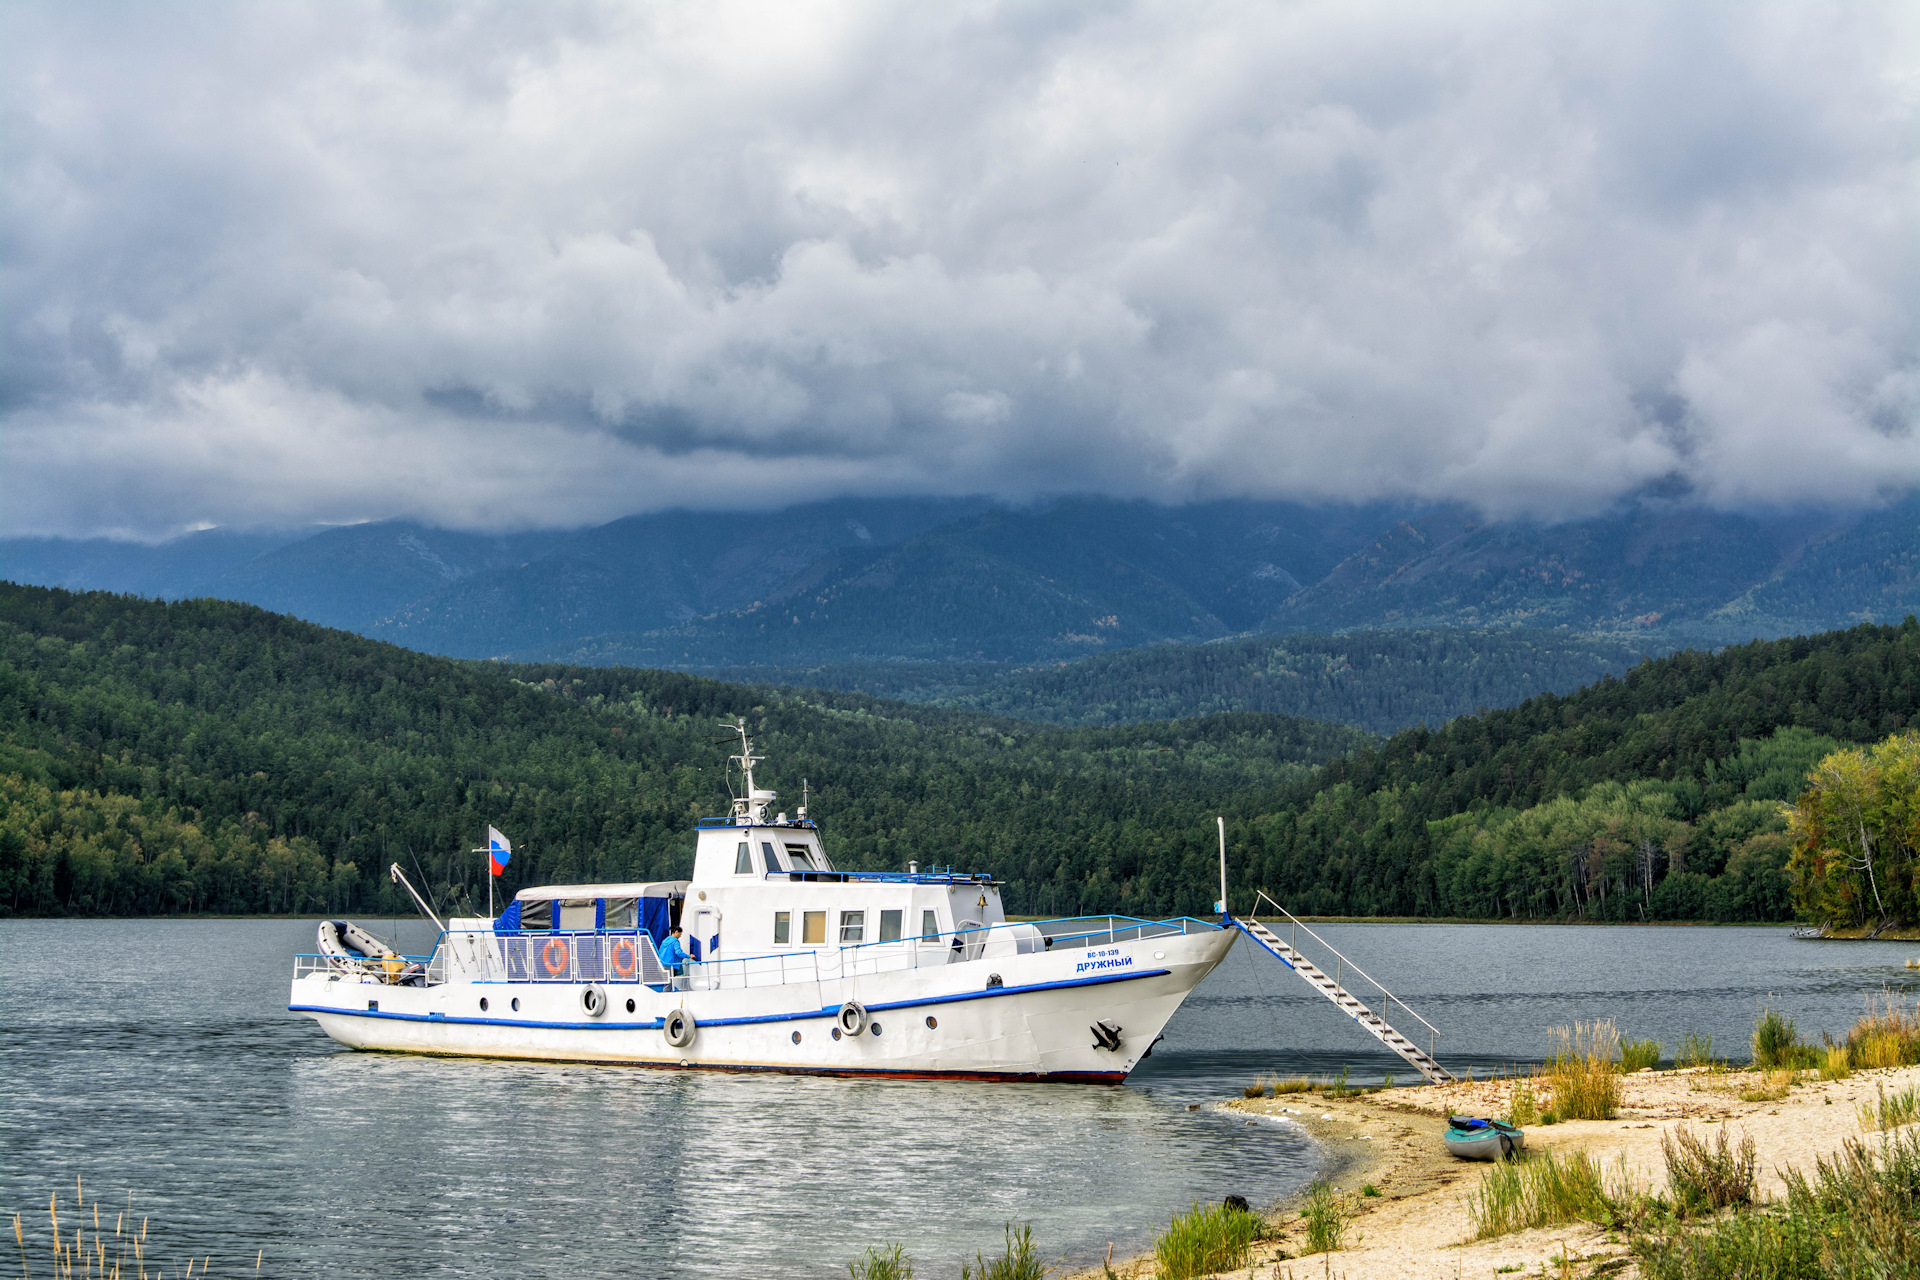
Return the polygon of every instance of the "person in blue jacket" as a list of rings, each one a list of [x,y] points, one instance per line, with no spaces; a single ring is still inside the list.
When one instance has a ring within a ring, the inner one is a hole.
[[[682,928],[676,925],[670,928],[668,937],[658,948],[658,958],[663,967],[676,976],[681,975],[690,957],[681,940]]]

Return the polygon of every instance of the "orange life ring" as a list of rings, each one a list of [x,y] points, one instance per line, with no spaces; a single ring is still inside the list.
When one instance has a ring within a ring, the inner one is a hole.
[[[570,953],[567,941],[560,937],[552,937],[546,944],[542,954],[542,961],[548,975],[557,977],[566,972],[569,966]]]
[[[634,976],[636,965],[636,950],[633,940],[626,938],[619,938],[614,941],[611,948],[612,967],[618,977],[627,978]]]

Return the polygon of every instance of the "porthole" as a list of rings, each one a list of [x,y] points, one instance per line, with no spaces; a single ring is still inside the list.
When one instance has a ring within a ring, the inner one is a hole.
[[[629,998],[625,1004],[626,1010],[630,1015],[636,1011],[636,1003],[634,999]]]
[[[832,1029],[831,1035],[833,1039],[837,1041],[842,1039],[842,1032],[837,1026]]]
[[[938,1024],[936,1017],[930,1015],[925,1018],[925,1025],[930,1029],[936,1029]]]
[[[485,1012],[489,1010],[489,1002],[487,998],[483,997],[479,1001],[479,1007],[480,1011]]]
[[[520,1008],[520,1001],[518,997],[514,997],[511,1002],[511,1008],[513,1012],[518,1012]]]
[[[871,1034],[877,1037],[881,1035],[881,1025],[877,1022],[871,1023]]]
[[[795,1030],[791,1036],[792,1043],[797,1044],[801,1043],[802,1037],[801,1032]]]

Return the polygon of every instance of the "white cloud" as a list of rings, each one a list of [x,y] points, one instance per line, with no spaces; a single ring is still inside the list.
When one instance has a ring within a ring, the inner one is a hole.
[[[1914,136],[1920,20],[1909,5],[1359,5],[1087,7],[738,4],[413,7],[8,5],[0,84],[2,528],[60,533],[408,515],[461,525],[578,524],[644,508],[904,491],[1457,499],[1500,513],[1577,514],[1647,484],[1681,482],[1712,504],[1859,504],[1918,484]]]

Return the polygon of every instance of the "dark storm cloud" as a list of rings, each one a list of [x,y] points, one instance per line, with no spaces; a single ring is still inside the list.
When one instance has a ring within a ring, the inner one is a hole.
[[[0,370],[6,531],[80,532],[411,515],[458,525],[574,524],[653,507],[889,491],[1459,499],[1499,513],[1575,514],[1653,484],[1719,505],[1864,503],[1920,482],[1914,248],[1916,21],[1910,6],[1717,5],[1061,5],[5,6],[0,181],[7,358]]]

